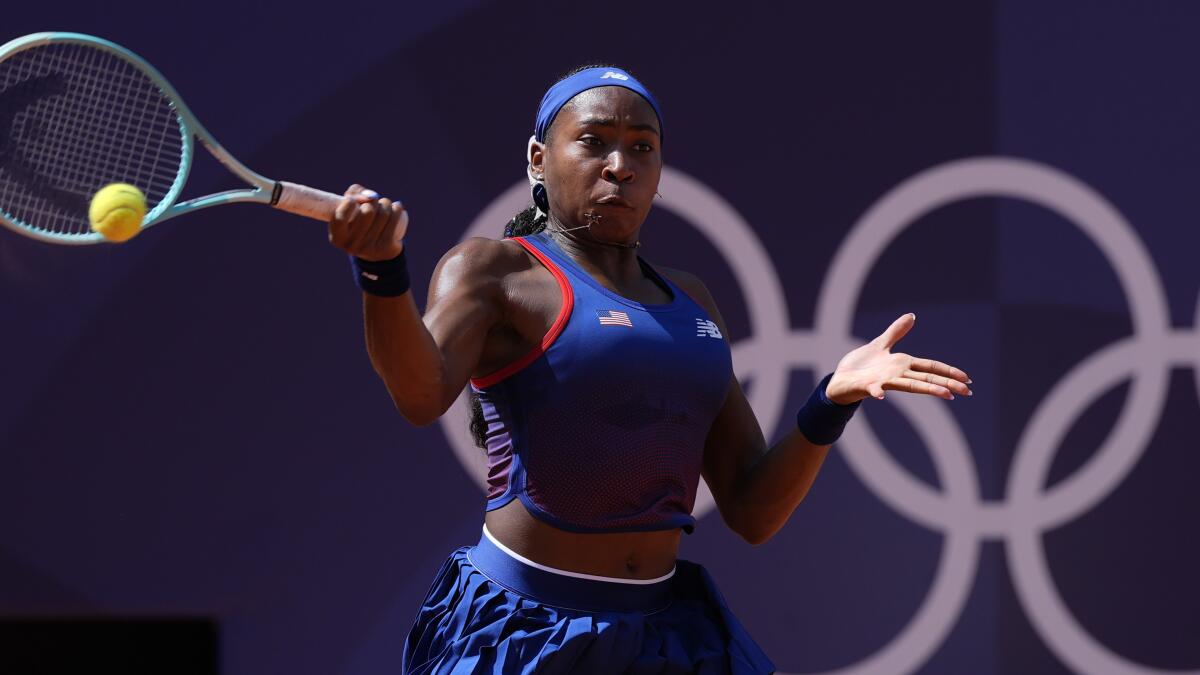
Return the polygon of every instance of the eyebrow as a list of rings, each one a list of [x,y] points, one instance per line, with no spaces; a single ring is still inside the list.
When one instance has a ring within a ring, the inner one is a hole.
[[[579,121],[580,126],[591,126],[595,125],[602,126],[613,127],[617,126],[617,118],[606,116],[594,116]],[[660,136],[658,129],[654,125],[641,123],[643,124],[634,124],[630,125],[630,129],[641,131],[647,131]]]

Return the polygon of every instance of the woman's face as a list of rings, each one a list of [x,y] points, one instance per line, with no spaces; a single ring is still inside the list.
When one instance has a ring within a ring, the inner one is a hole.
[[[558,112],[549,130],[546,144],[534,144],[530,160],[535,174],[543,174],[553,216],[567,227],[590,225],[589,234],[602,241],[635,242],[640,227],[651,208],[661,174],[662,160],[659,121],[653,109],[639,94],[622,87],[609,86],[587,90],[576,96]]]

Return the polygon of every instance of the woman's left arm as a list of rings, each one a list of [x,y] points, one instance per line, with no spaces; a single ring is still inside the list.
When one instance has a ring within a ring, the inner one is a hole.
[[[709,432],[704,449],[702,472],[726,525],[751,544],[763,544],[782,528],[812,485],[830,446],[812,442],[798,429],[794,429],[769,448],[759,424],[736,377],[731,378],[726,398]],[[825,391],[825,399],[813,402],[819,406],[852,405],[868,397],[883,399],[885,391],[894,390],[953,399],[955,394],[971,396],[967,373],[946,364],[890,351],[912,327],[916,316],[908,313],[894,321],[879,337],[847,354],[840,361]],[[726,335],[725,324],[709,292],[694,275],[666,269],[669,277],[705,308]]]

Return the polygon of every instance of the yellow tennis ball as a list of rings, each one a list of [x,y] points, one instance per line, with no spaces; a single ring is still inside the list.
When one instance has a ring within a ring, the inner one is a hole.
[[[92,230],[98,232],[106,239],[113,242],[125,242],[139,233],[147,210],[145,195],[137,187],[128,184],[116,183],[105,186],[96,193],[90,203],[88,215]]]

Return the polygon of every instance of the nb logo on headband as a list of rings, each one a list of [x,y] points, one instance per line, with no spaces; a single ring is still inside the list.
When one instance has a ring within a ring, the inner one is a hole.
[[[630,78],[626,75],[622,74],[611,71],[607,71],[600,79],[605,79],[612,78],[622,80],[627,80]]]

